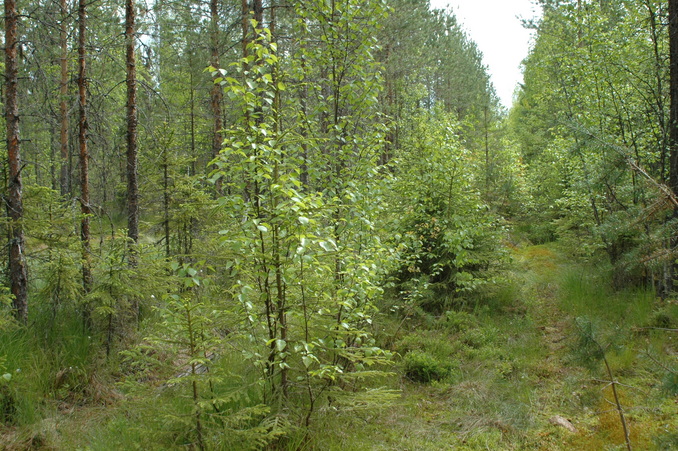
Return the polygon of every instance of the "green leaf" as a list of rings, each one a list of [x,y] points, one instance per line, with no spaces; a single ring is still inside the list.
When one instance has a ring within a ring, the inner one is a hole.
[[[337,250],[336,244],[333,241],[329,240],[327,241],[320,241],[319,244],[324,250],[328,252],[332,252]]]
[[[275,342],[275,346],[277,351],[279,352],[283,352],[287,344],[288,343],[284,340],[280,339],[276,339]]]

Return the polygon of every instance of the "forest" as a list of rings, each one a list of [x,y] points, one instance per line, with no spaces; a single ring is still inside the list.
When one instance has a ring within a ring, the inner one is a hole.
[[[3,114],[6,154],[0,165],[2,200],[0,270],[0,450],[363,450],[676,449],[678,443],[678,0],[534,0],[541,14],[522,23],[535,33],[510,109],[500,103],[480,51],[451,10],[433,9],[426,0],[4,0]]]

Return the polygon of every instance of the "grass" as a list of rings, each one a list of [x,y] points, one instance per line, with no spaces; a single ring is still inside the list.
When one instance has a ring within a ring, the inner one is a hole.
[[[601,271],[589,266],[572,267],[565,270],[560,281],[560,308],[571,316],[591,316],[623,327],[632,327],[646,324],[655,307],[656,297],[653,291],[639,288],[627,289],[616,292],[612,290],[606,271]]]

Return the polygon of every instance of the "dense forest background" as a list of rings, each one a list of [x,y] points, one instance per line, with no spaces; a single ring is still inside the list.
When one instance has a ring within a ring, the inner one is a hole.
[[[678,309],[674,291],[678,173],[678,43],[678,6],[659,0],[539,0],[542,17],[523,23],[536,33],[511,110],[500,105],[477,47],[449,11],[431,9],[427,0],[157,0],[150,2],[95,0],[5,0],[4,115],[7,157],[1,165],[5,211],[0,227],[7,240],[0,273],[0,444],[7,449],[437,449],[523,449],[527,448],[600,449],[609,446],[667,449],[678,446],[676,344]]]

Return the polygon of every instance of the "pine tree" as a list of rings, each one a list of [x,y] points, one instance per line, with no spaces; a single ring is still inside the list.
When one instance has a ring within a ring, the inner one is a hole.
[[[20,44],[18,38],[18,16],[16,0],[6,0],[4,4],[5,8],[5,76],[6,80],[5,107],[7,134],[8,170],[8,182],[7,209],[10,220],[9,247],[9,274],[11,291],[14,297],[13,304],[17,320],[26,324],[28,316],[27,285],[27,275],[25,259],[23,226],[21,222],[23,218],[22,183],[21,171],[23,170],[20,150],[18,92],[18,52]]]

